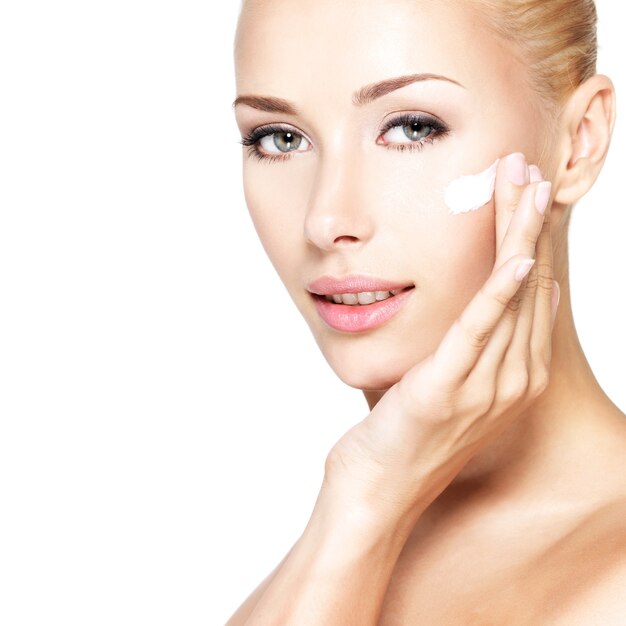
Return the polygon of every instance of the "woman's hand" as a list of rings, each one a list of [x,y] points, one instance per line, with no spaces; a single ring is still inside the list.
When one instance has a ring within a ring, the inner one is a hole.
[[[526,167],[525,184],[517,185],[507,180],[507,162],[514,163],[515,155],[498,163],[495,192],[496,222],[496,260],[491,275],[449,330],[434,353],[413,367],[387,391],[367,417],[348,431],[335,445],[326,459],[323,499],[330,497],[341,514],[358,515],[364,511],[389,519],[414,515],[415,519],[449,484],[471,457],[503,431],[524,409],[546,389],[549,376],[552,328],[558,302],[558,284],[553,282],[549,197],[552,184],[543,181],[537,166]],[[536,261],[524,279],[523,272],[533,257]],[[546,207],[544,216],[535,206]]]

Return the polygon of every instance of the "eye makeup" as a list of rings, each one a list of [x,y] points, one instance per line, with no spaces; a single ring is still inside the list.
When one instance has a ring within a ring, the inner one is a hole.
[[[379,131],[382,136],[395,127],[401,128],[405,138],[412,141],[399,143],[387,142],[383,144],[386,148],[400,151],[407,150],[422,150],[425,144],[432,143],[448,134],[450,130],[444,123],[433,117],[424,114],[406,113],[389,120]],[[255,129],[241,139],[239,143],[249,147],[248,153],[261,161],[271,162],[290,158],[289,153],[297,150],[286,150],[279,153],[268,153],[261,150],[259,146],[264,138],[276,135],[291,138],[282,143],[290,144],[295,143],[298,147],[304,137],[287,126],[277,125],[269,125]],[[275,137],[274,140],[274,147],[278,148]],[[410,128],[407,135],[406,128]],[[294,137],[299,139],[294,141]]]

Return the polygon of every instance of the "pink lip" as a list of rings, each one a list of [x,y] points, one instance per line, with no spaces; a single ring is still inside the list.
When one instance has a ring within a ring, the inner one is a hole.
[[[395,315],[401,309],[413,290],[414,285],[389,281],[363,275],[351,275],[339,280],[331,276],[323,276],[309,283],[308,289],[311,293],[317,310],[322,319],[333,329],[348,332],[362,332],[379,327]],[[350,305],[338,304],[326,300],[325,295],[400,290],[405,290],[382,301],[378,301],[368,305]]]
[[[397,314],[415,289],[411,287],[385,300],[366,305],[350,305],[338,304],[329,301],[323,296],[312,294],[317,311],[326,324],[335,330],[347,332],[363,332],[379,327]]]
[[[361,275],[351,275],[340,280],[330,276],[323,276],[311,282],[308,287],[309,291],[315,294],[324,295],[355,293],[371,291],[388,291],[402,289],[411,285],[406,283],[393,282]]]

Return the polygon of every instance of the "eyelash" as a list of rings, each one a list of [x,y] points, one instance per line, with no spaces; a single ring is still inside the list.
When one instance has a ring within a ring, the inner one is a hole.
[[[426,143],[432,144],[436,140],[443,137],[449,133],[449,129],[443,124],[434,118],[423,115],[413,114],[404,114],[387,122],[380,132],[381,136],[393,127],[417,124],[431,127],[433,131],[426,137],[414,142],[387,146],[387,148],[402,151],[422,150]],[[277,133],[285,133],[289,132],[299,136],[300,134],[287,127],[274,125],[258,128],[242,138],[239,143],[249,147],[248,153],[261,161],[282,161],[290,158],[290,151],[281,155],[267,155],[259,150],[258,145],[262,138]]]

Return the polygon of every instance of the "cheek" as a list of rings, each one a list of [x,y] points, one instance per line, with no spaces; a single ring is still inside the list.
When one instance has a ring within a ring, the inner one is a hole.
[[[448,308],[454,309],[457,302],[467,302],[488,276],[495,261],[495,203],[492,195],[487,193],[488,202],[468,212],[451,213],[444,200],[446,187],[450,180],[449,168],[438,152],[435,159],[415,161],[415,170],[399,177],[397,173],[402,164],[402,157],[387,160],[395,163],[378,164],[378,178],[368,178],[383,182],[369,188],[370,206],[364,198],[362,204],[378,217],[376,234],[378,251],[393,251],[393,262],[389,262],[390,267],[402,272],[402,278],[410,276],[425,293],[425,301],[436,308],[449,302]]]
[[[254,226],[265,251],[277,272],[283,281],[288,283],[298,277],[297,273],[302,267],[302,238],[303,234],[302,215],[302,182],[295,177],[290,178],[273,172],[271,164],[265,167],[254,164],[253,168],[244,165],[243,182],[245,201]],[[279,164],[276,169],[281,169]]]
[[[492,200],[486,205],[472,213],[450,216],[450,227],[445,231],[448,244],[445,250],[432,249],[432,255],[437,258],[438,264],[437,280],[430,285],[436,297],[449,300],[453,309],[452,313],[456,317],[484,283],[492,271],[495,260],[495,223],[494,204]]]
[[[494,202],[492,201],[473,212],[451,215],[443,208],[437,216],[425,217],[417,221],[417,226],[402,233],[403,240],[402,249],[410,251],[405,260],[406,265],[412,267],[417,287],[418,309],[415,314],[419,319],[422,330],[427,329],[433,339],[439,340],[484,283],[492,271],[495,260],[495,216]]]

